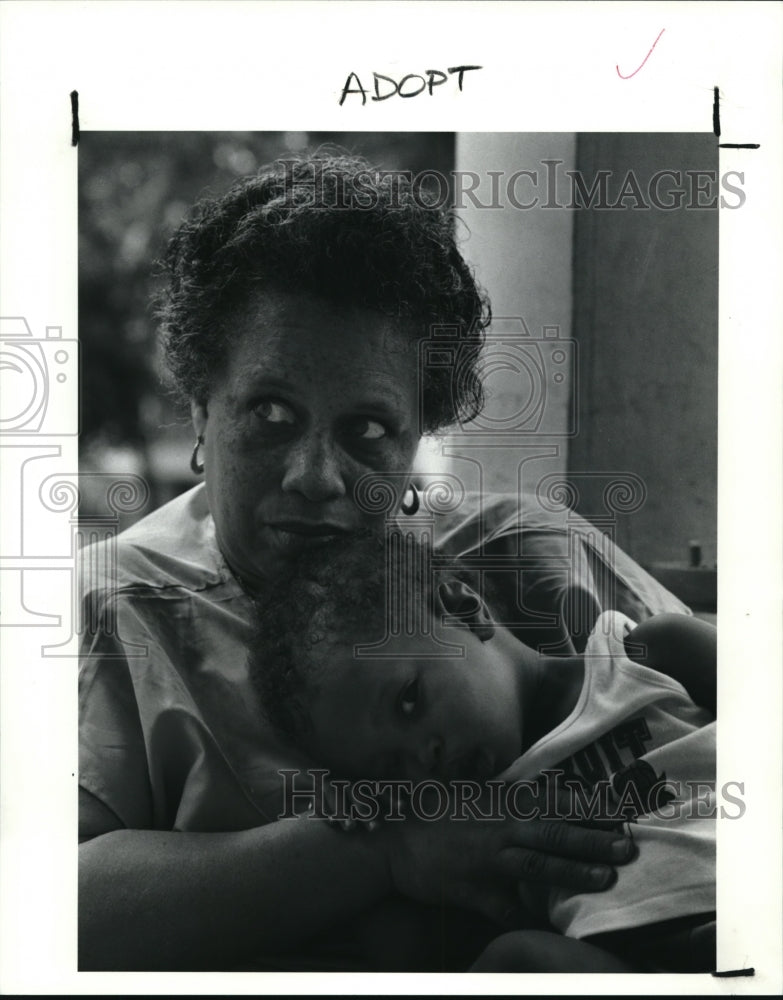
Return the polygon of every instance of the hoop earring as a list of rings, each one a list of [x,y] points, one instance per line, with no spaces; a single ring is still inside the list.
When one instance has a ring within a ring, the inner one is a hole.
[[[420,507],[420,499],[419,494],[414,484],[410,483],[408,488],[413,496],[409,504],[404,499],[401,505],[402,512],[408,516],[412,516],[416,514]]]
[[[204,440],[203,435],[199,435],[196,440],[190,459],[190,468],[194,474],[198,475],[204,472],[204,464],[198,460],[198,451]]]

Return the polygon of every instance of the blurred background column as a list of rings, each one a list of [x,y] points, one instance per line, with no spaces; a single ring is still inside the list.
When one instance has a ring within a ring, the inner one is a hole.
[[[450,436],[451,470],[465,479],[470,489],[480,488],[490,492],[530,492],[544,475],[565,471],[574,374],[570,347],[571,326],[573,214],[559,206],[569,203],[563,171],[575,168],[575,134],[458,133],[455,151],[455,196],[463,253],[490,294],[494,319],[484,363],[487,409],[477,422]],[[469,191],[472,173],[480,179],[473,193]],[[554,346],[559,339],[566,348]]]
[[[659,170],[675,173],[659,185],[660,200],[674,208],[583,209],[575,213],[574,282],[574,335],[581,349],[578,433],[570,442],[569,469],[575,472],[631,471],[643,480],[647,495],[644,505],[630,517],[618,519],[616,542],[669,586],[662,563],[673,561],[686,567],[691,559],[691,542],[699,542],[701,565],[715,567],[717,524],[718,208],[720,189],[717,142],[712,134],[579,134],[576,165],[589,184],[599,170],[611,171],[609,203],[614,201],[628,173],[633,171],[646,203],[651,179]],[[580,509],[585,513],[599,504],[606,479],[579,477]],[[702,171],[702,195],[694,195],[695,176],[686,171]]]

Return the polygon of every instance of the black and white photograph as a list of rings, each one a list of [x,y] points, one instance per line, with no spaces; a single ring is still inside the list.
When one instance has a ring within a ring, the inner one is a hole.
[[[121,534],[85,551],[85,622],[80,701],[81,969],[234,967],[392,971],[712,971],[715,967],[714,755],[715,751],[718,200],[742,206],[739,178],[719,177],[713,135],[420,134],[126,135],[83,133],[80,140],[80,334],[83,392],[80,467],[104,493],[124,483],[111,469],[133,471],[155,509]],[[562,818],[518,784],[561,768]],[[185,420],[161,393],[152,363],[161,360],[186,410]],[[161,289],[150,321],[151,262],[160,257]],[[480,784],[503,775],[496,799]],[[100,518],[103,494],[80,517]],[[406,802],[383,807],[384,791]]]
[[[2,633],[49,684],[46,695],[20,671],[4,671],[4,704],[25,706],[5,743],[3,773],[40,696],[59,721],[37,748],[61,808],[53,850],[39,828],[20,870],[68,868],[53,898],[46,971],[30,972],[32,905],[9,935],[20,948],[8,983],[19,992],[81,991],[217,992],[371,992],[723,992],[775,992],[780,981],[779,913],[747,910],[764,877],[770,902],[779,879],[779,712],[779,497],[766,484],[780,463],[778,314],[761,330],[748,328],[748,262],[765,309],[777,301],[778,234],[765,262],[747,221],[779,219],[780,193],[760,211],[781,136],[738,131],[743,103],[710,80],[698,87],[699,115],[650,112],[656,76],[685,50],[669,7],[642,3],[643,25],[619,31],[612,84],[642,94],[637,118],[625,103],[610,127],[580,98],[579,113],[563,114],[564,91],[525,95],[538,112],[514,111],[509,41],[444,47],[383,59],[384,42],[357,58],[347,25],[417,12],[454,41],[458,22],[542,28],[562,11],[609,20],[607,4],[451,4],[333,4],[344,33],[331,62],[308,35],[315,89],[331,65],[330,85],[309,112],[305,70],[266,50],[280,74],[279,107],[218,111],[164,72],[145,115],[131,102],[90,112],[90,87],[67,91],[59,143],[69,162],[63,213],[40,256],[47,276],[64,244],[63,318],[24,305],[37,283],[12,263],[2,310],[4,508]],[[232,39],[239,25],[325,24],[326,4],[225,4]],[[155,4],[170,28],[176,7],[207,29],[214,4]],[[7,180],[29,187],[21,167],[5,158]],[[755,33],[776,19],[751,4]],[[16,841],[6,822],[4,877]],[[779,69],[779,41],[759,63]],[[116,4],[119,27],[140,5]],[[740,4],[715,5],[730,23]],[[92,6],[108,26],[110,4]]]

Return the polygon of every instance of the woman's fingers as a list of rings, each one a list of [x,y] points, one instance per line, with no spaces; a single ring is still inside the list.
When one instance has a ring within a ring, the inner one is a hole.
[[[499,823],[495,820],[460,822],[444,819],[438,822],[425,823],[409,819],[399,824],[383,824],[377,843],[387,852],[393,884],[400,893],[427,902],[449,901],[469,909],[478,910],[505,926],[509,923],[508,914],[525,899],[518,892],[521,885],[558,886],[584,892],[600,891],[609,887],[616,877],[614,866],[628,862],[634,854],[633,844],[623,836],[558,820],[539,819],[508,820]]]
[[[611,865],[628,863],[635,855],[633,840],[620,833],[597,828],[592,828],[561,820],[536,819],[523,822],[507,822],[503,838],[505,847],[522,847],[549,855],[589,862],[600,862]]]
[[[613,866],[626,863],[635,856],[635,847],[629,839],[599,830],[586,829],[557,821],[539,821],[517,825],[527,827],[523,831],[517,830],[515,840],[519,846],[506,846],[498,852],[497,858],[504,875],[518,882],[557,886],[586,892],[603,890],[614,884],[616,873]]]
[[[602,891],[610,887],[616,879],[615,869],[607,864],[588,863],[546,854],[539,851],[521,848],[507,848],[501,853],[503,873],[510,879],[524,885],[531,884],[566,888],[584,892]]]

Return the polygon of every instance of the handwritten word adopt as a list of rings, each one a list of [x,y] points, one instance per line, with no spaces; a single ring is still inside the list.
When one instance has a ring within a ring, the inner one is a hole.
[[[361,97],[362,106],[366,105],[369,93],[371,102],[380,102],[397,96],[405,99],[416,97],[425,92],[431,97],[435,88],[445,84],[456,76],[458,91],[463,91],[464,73],[483,69],[476,65],[462,65],[449,68],[445,71],[434,69],[423,70],[423,74],[410,73],[397,80],[381,73],[373,72],[372,89],[363,85],[357,72],[350,72],[341,93],[339,103],[341,107],[349,95],[356,95]]]

